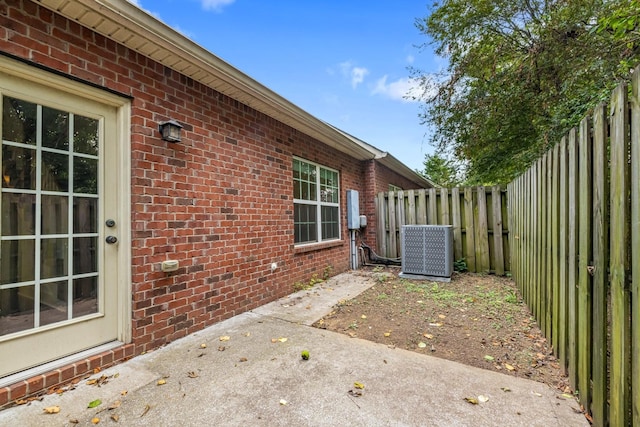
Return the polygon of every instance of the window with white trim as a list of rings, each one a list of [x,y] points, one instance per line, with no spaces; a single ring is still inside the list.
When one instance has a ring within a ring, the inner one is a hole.
[[[340,239],[340,209],[339,172],[301,159],[293,158],[294,215],[294,244],[303,244]]]

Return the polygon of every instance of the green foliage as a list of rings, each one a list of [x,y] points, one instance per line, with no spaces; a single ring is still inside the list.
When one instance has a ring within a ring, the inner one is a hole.
[[[426,154],[423,162],[424,170],[417,172],[434,183],[443,187],[455,187],[461,184],[459,169],[452,160],[446,158],[438,154],[434,154],[432,155]]]
[[[445,0],[434,5],[430,15],[416,21],[417,28],[428,37],[436,52],[448,60],[448,68],[437,74],[427,74],[414,69],[414,77],[421,81],[426,96],[421,120],[434,128],[432,142],[441,152],[448,152],[465,165],[465,180],[467,185],[506,183],[522,172],[543,153],[558,142],[569,129],[579,123],[588,110],[609,97],[611,89],[629,74],[630,68],[640,62],[639,22],[640,2],[624,0],[577,0],[569,2],[560,0]]]
[[[454,261],[453,265],[454,271],[460,272],[464,272],[468,271],[468,267],[465,258],[462,258],[455,261]]]
[[[309,360],[310,355],[308,350],[303,350],[301,353],[301,358],[304,360]]]

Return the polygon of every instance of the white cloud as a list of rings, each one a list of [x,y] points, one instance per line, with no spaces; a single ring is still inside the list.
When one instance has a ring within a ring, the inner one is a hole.
[[[231,4],[236,0],[201,0],[201,3],[204,10],[210,10],[216,12],[221,12],[224,6],[226,6]]]
[[[350,80],[351,86],[355,89],[359,84],[363,83],[365,76],[369,74],[369,70],[363,67],[358,67],[354,65],[351,61],[346,61],[338,64],[341,74]],[[331,70],[329,74],[334,74]]]
[[[404,102],[415,102],[420,100],[423,96],[423,91],[418,80],[410,78],[401,78],[395,81],[387,83],[388,76],[386,75],[379,79],[378,79],[374,88],[371,94],[380,94],[394,100],[400,100]]]

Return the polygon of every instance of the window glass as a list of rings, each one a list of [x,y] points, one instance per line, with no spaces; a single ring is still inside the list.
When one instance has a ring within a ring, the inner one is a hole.
[[[299,159],[293,159],[294,219],[294,240],[296,244],[310,243],[340,238],[339,203],[340,198],[339,183],[339,172]]]

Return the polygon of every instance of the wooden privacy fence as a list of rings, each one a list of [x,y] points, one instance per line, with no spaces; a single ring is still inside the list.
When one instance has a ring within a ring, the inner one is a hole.
[[[482,187],[423,189],[383,193],[378,193],[375,200],[377,227],[376,233],[378,250],[383,257],[396,258],[401,256],[400,230],[402,225],[453,225],[454,260],[464,260],[470,272],[492,272],[502,275],[510,269],[509,253],[508,231],[503,221],[507,216],[506,190],[496,186],[489,188]]]
[[[621,84],[613,91],[609,106],[601,105],[520,177],[508,185],[512,273],[525,299],[568,374],[572,385],[579,393],[580,402],[591,412],[595,425],[640,426],[640,67],[633,74],[630,97],[627,85]]]

